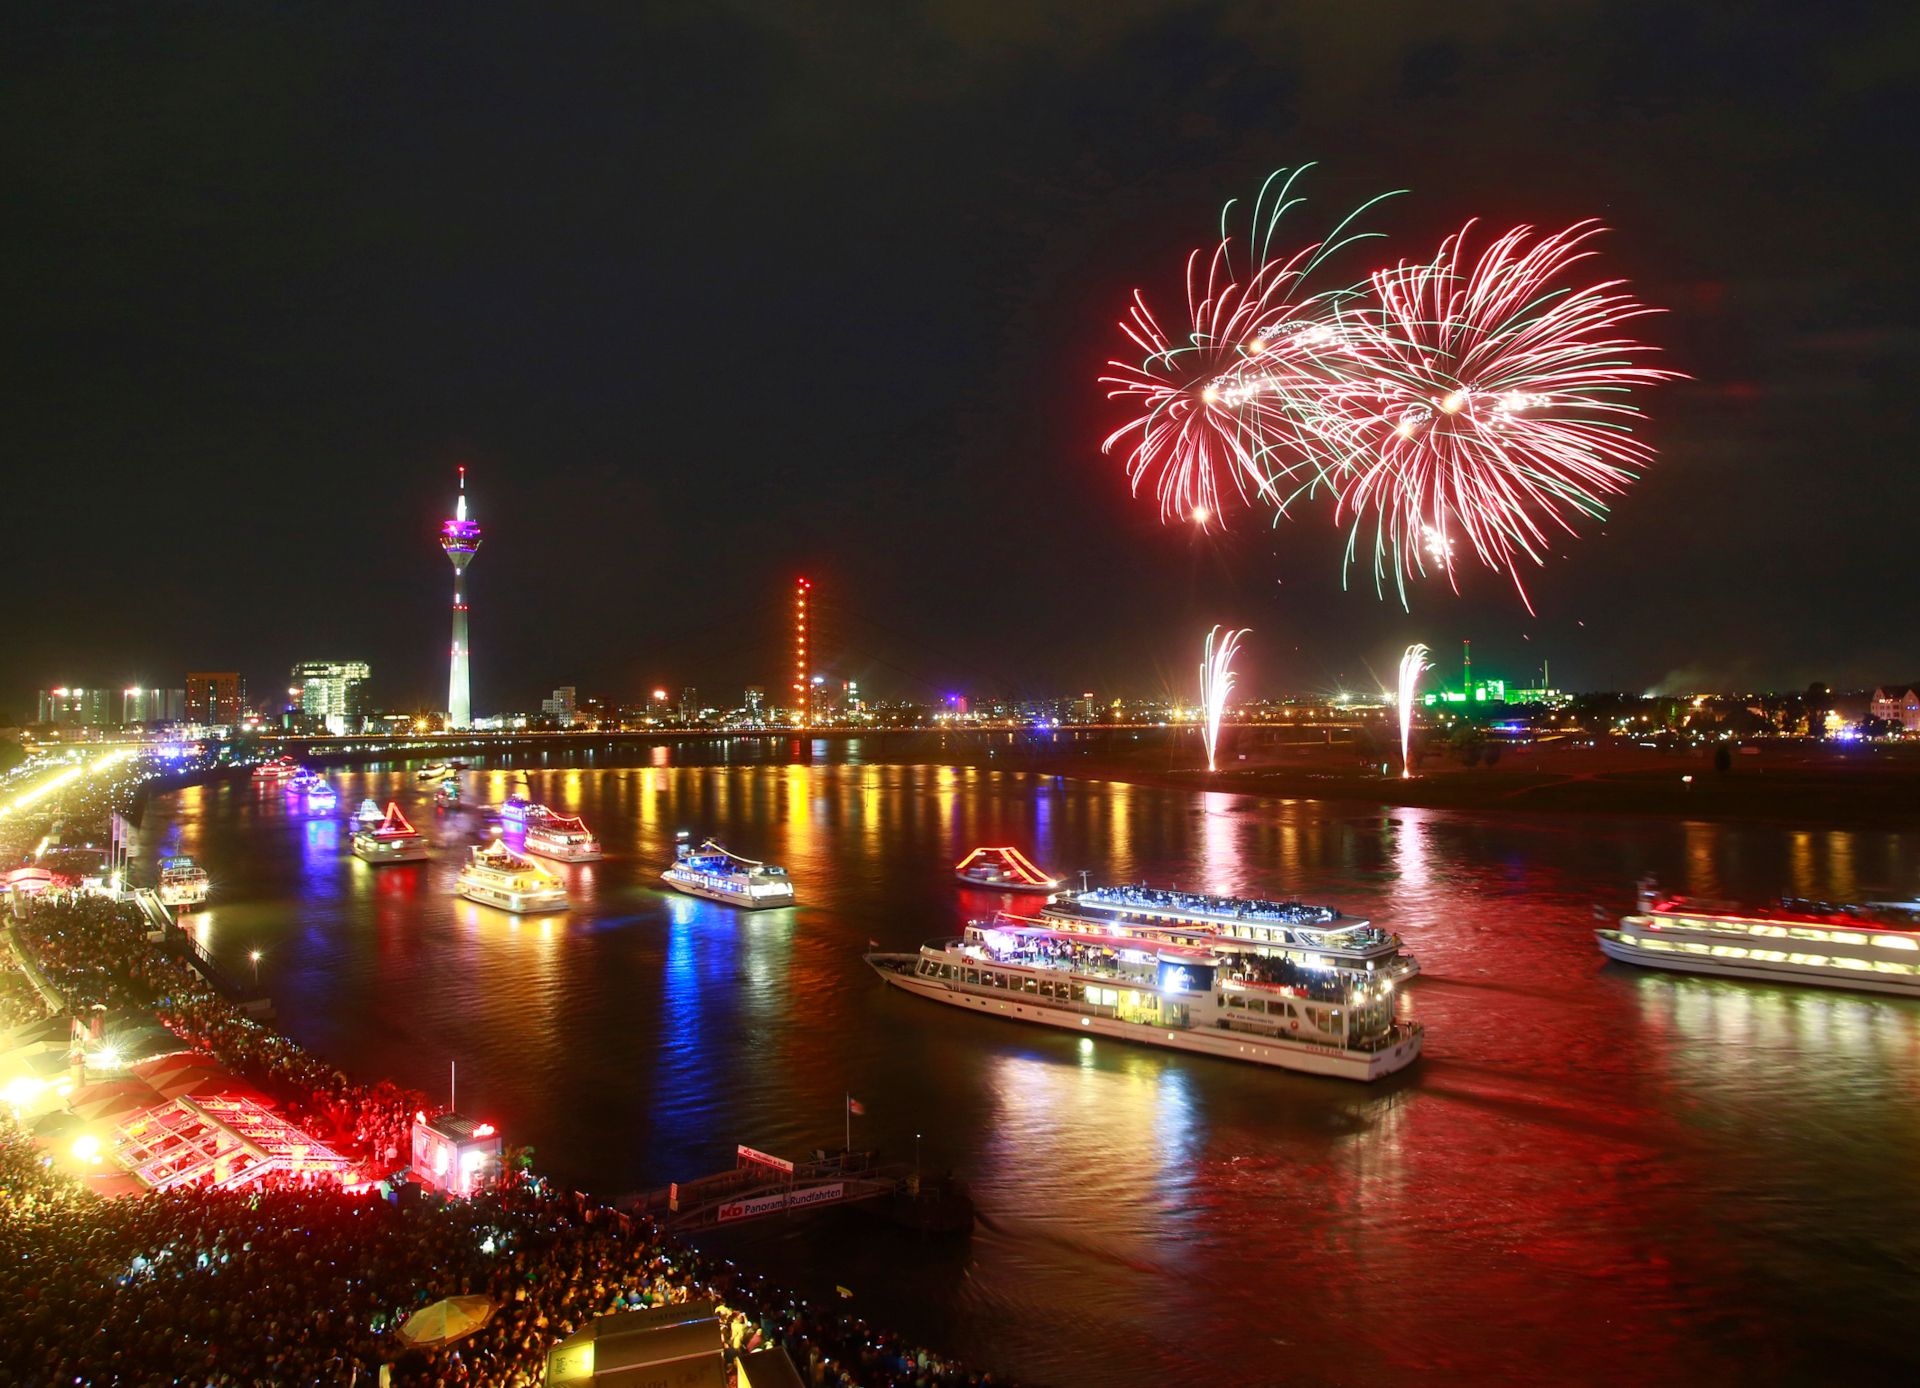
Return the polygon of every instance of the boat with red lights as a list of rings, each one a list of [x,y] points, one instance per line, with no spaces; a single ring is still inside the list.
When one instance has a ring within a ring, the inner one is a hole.
[[[282,756],[273,760],[261,763],[255,766],[252,773],[252,779],[257,782],[267,783],[280,781],[292,776],[298,771],[298,764],[292,757]]]
[[[1397,1017],[1397,993],[1392,978],[1351,968],[1306,969],[1217,940],[1203,947],[1179,946],[1117,933],[1101,936],[1048,919],[1001,914],[989,922],[971,922],[960,939],[928,943],[916,953],[874,952],[864,957],[886,982],[921,997],[989,1015],[1164,1048],[1339,1078],[1371,1081],[1411,1065],[1422,1051],[1422,1024]]]
[[[376,825],[363,828],[352,836],[351,850],[354,856],[374,865],[423,861],[430,857],[430,846],[426,838],[413,827],[396,804],[390,802],[381,821]]]
[[[1904,903],[1840,904],[1789,899],[1771,907],[1751,908],[1660,893],[1643,883],[1637,912],[1595,932],[1601,952],[1614,961],[1667,970],[1778,982],[1920,996],[1920,909],[1908,909]]]
[[[209,875],[188,855],[162,859],[156,891],[158,898],[165,905],[180,908],[189,908],[207,901],[211,887]]]
[[[603,857],[601,845],[579,817],[561,815],[543,806],[534,806],[527,818],[523,845],[527,853],[555,860],[570,862],[597,861]]]
[[[1046,874],[1016,847],[977,847],[955,866],[955,876],[965,885],[985,889],[1015,892],[1051,892],[1060,886],[1059,880]]]

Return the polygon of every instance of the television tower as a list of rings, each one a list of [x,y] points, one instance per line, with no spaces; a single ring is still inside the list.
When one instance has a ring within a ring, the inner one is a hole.
[[[811,692],[811,663],[809,657],[808,618],[809,598],[811,586],[809,580],[803,577],[797,580],[795,592],[795,657],[794,708],[796,723],[803,728],[812,724]]]
[[[452,635],[448,708],[448,726],[463,730],[471,726],[469,662],[468,608],[462,593],[463,576],[481,542],[481,528],[468,518],[465,490],[465,466],[459,467],[459,493],[454,516],[443,522],[439,543],[454,567],[456,576],[452,610]]]

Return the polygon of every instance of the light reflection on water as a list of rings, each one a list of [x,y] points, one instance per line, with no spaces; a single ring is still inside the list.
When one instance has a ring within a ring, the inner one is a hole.
[[[861,1309],[975,1359],[1044,1382],[1221,1382],[1354,1382],[1398,1374],[1435,1378],[1818,1376],[1843,1361],[1881,1377],[1913,1363],[1904,1327],[1920,1309],[1910,1268],[1920,1265],[1920,1007],[1912,1002],[1645,973],[1603,963],[1592,945],[1593,903],[1624,908],[1638,877],[1719,896],[1910,894],[1920,875],[1920,836],[1606,819],[1503,819],[1202,794],[931,766],[671,765],[661,750],[644,768],[528,768],[532,795],[582,814],[607,847],[602,863],[553,866],[574,896],[571,911],[522,921],[451,896],[453,873],[486,826],[474,809],[439,815],[404,771],[336,774],[342,806],[394,797],[437,846],[433,862],[373,868],[352,858],[335,821],[310,820],[276,790],[192,789],[153,807],[142,829],[146,850],[194,853],[216,881],[204,937],[236,969],[255,946],[288,1030],[346,1067],[444,1092],[448,1059],[459,1059],[462,1105],[499,1122],[563,1180],[617,1194],[729,1166],[735,1142],[796,1154],[840,1140],[847,1093],[866,1104],[855,1140],[955,1167],[972,1181],[986,1218],[970,1242],[932,1245],[849,1211],[740,1231],[720,1241],[825,1295],[845,1284]],[[1425,968],[1407,1003],[1429,1026],[1427,1058],[1409,1075],[1369,1088],[1308,1079],[961,1015],[884,989],[858,959],[870,939],[895,949],[954,933],[962,912],[1036,903],[958,888],[950,867],[969,847],[1016,843],[1053,871],[1328,900],[1400,931]],[[657,878],[680,827],[792,868],[802,905],[753,915],[664,891]],[[502,801],[522,773],[496,769],[464,776],[468,799]]]

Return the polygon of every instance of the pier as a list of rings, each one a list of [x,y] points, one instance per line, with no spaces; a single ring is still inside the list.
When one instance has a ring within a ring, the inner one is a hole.
[[[858,1203],[912,1193],[918,1182],[910,1168],[877,1164],[869,1152],[816,1152],[811,1160],[795,1162],[742,1145],[736,1148],[736,1165],[730,1170],[675,1183],[625,1202],[631,1209],[651,1215],[670,1230],[681,1233],[791,1214],[795,1211]]]

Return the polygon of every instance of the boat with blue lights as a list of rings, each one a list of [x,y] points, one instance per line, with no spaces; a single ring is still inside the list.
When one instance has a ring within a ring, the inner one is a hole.
[[[1841,904],[1790,899],[1771,907],[1748,907],[1663,894],[1643,882],[1636,912],[1595,933],[1600,950],[1611,960],[1646,967],[1735,978],[1920,996],[1920,907],[1901,903]]]
[[[523,843],[525,851],[530,854],[565,862],[597,861],[603,857],[600,843],[578,816],[562,816],[544,807],[534,807],[541,812],[528,818]]]
[[[955,866],[955,875],[960,882],[971,887],[1013,892],[1051,892],[1060,886],[1059,880],[1046,874],[1015,846],[977,847]]]
[[[288,795],[303,796],[316,789],[327,786],[325,779],[317,773],[309,770],[300,770],[286,779],[283,788]]]
[[[457,780],[449,779],[441,783],[435,795],[436,806],[443,809],[457,808],[461,805],[460,790]]]
[[[1065,890],[1050,896],[1040,915],[1076,928],[1156,939],[1178,946],[1201,947],[1218,944],[1304,968],[1357,969],[1399,982],[1418,974],[1418,960],[1404,952],[1402,938],[1365,919],[1346,915],[1333,906],[1207,894],[1149,887],[1143,884]]]
[[[161,860],[156,893],[162,904],[177,908],[189,908],[207,901],[211,887],[209,875],[189,856],[173,856]]]
[[[661,874],[663,881],[683,893],[753,910],[790,906],[795,902],[794,889],[785,868],[740,857],[709,838],[694,848],[686,831],[677,833],[675,862]]]
[[[962,938],[926,943],[916,952],[872,952],[863,957],[887,983],[917,996],[988,1015],[1162,1048],[1337,1078],[1372,1081],[1410,1066],[1422,1052],[1423,1025],[1397,1016],[1398,991],[1384,971],[1300,968],[1217,939],[1198,946],[1181,946],[1127,934],[1098,935],[1048,918],[1002,915],[968,924]]]
[[[470,858],[456,879],[455,894],[470,900],[517,914],[533,914],[567,909],[570,903],[565,886],[537,862],[497,841],[473,847]]]
[[[378,803],[371,798],[364,798],[354,816],[355,823],[363,830],[380,824],[384,818],[382,810]]]
[[[430,856],[429,842],[410,823],[395,803],[389,803],[378,824],[364,827],[352,836],[351,849],[354,856],[373,865],[423,861]]]

